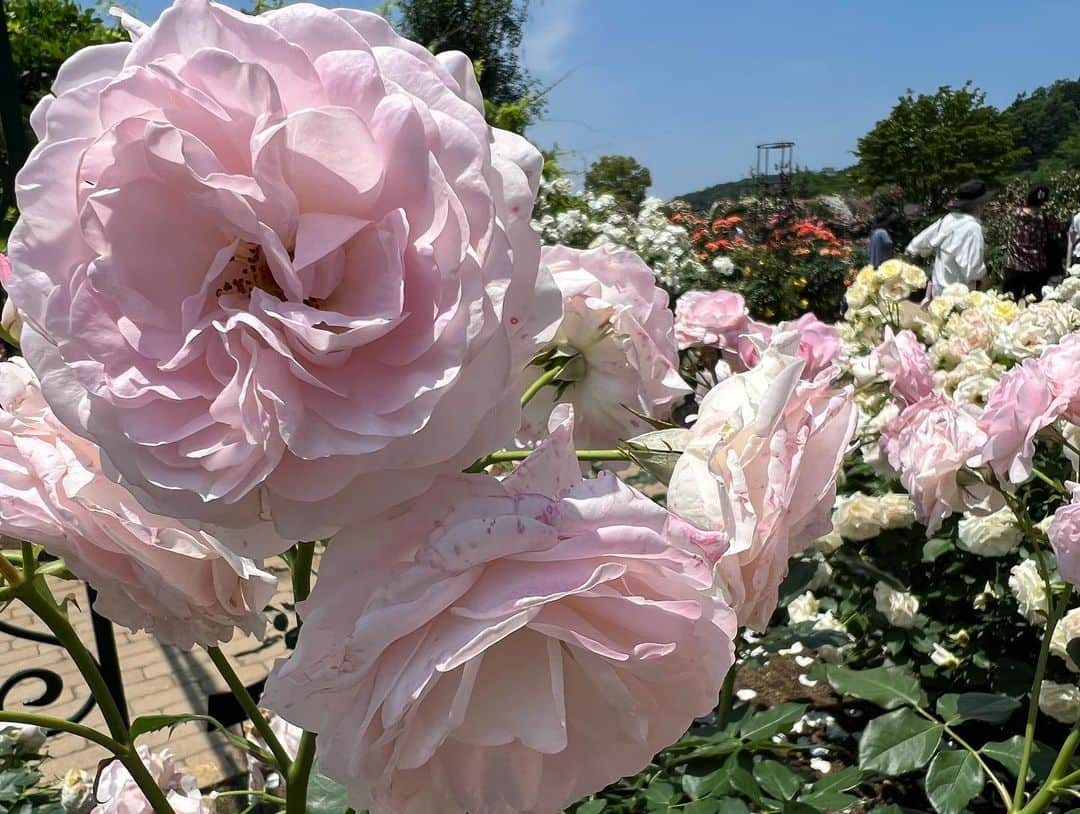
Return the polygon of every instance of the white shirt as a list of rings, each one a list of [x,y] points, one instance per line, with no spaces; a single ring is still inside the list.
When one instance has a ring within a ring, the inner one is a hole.
[[[1080,213],[1077,213],[1073,218],[1070,231],[1071,231],[1073,238],[1073,258],[1080,259]]]
[[[950,212],[915,236],[906,249],[907,254],[922,257],[935,256],[930,288],[931,296],[937,296],[950,284],[961,283],[969,287],[987,275],[984,260],[984,241],[982,227],[978,219],[967,213]]]

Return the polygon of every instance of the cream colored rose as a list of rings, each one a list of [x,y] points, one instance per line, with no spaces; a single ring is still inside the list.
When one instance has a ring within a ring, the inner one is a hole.
[[[857,541],[869,539],[878,535],[882,530],[908,527],[915,521],[914,508],[909,498],[901,494],[889,494],[881,496],[871,496],[857,492],[838,501],[833,514],[834,530],[844,538]]]
[[[1001,557],[1013,551],[1022,541],[1023,534],[1012,511],[1006,507],[985,516],[966,516],[959,521],[958,547],[967,552],[986,557]]]
[[[789,619],[792,624],[797,624],[814,620],[818,614],[820,609],[819,602],[812,592],[808,591],[793,599],[787,606]]]
[[[884,615],[889,624],[896,627],[908,629],[914,627],[920,604],[918,598],[911,593],[897,590],[883,582],[878,581],[873,590],[877,610]]]
[[[1080,689],[1074,684],[1065,684],[1043,680],[1039,700],[1039,708],[1045,714],[1065,724],[1073,724],[1080,720]]]
[[[1029,621],[1036,624],[1045,624],[1048,613],[1048,605],[1046,585],[1039,573],[1035,561],[1027,559],[1012,568],[1008,583],[1010,589],[1017,602],[1020,613]]]
[[[1056,625],[1051,640],[1050,651],[1065,661],[1068,669],[1074,672],[1080,672],[1080,666],[1068,655],[1067,648],[1069,642],[1080,638],[1080,608],[1075,608],[1067,613]]]

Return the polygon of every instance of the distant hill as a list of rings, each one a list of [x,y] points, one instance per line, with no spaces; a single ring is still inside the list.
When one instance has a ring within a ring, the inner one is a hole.
[[[1035,171],[1042,166],[1056,170],[1055,164],[1074,164],[1076,156],[1076,143],[1080,133],[1080,80],[1064,79],[1019,96],[1004,112],[1019,131],[1018,145],[1026,149],[1026,154],[1020,159],[1017,169],[1022,172]]]
[[[793,180],[793,192],[796,197],[807,198],[825,194],[843,194],[855,190],[850,168],[839,170],[832,168],[825,168],[821,170],[808,170],[803,168],[796,170]],[[726,198],[738,198],[753,191],[755,187],[754,178],[748,178],[720,183],[695,191],[673,197],[685,201],[695,210],[704,211],[708,209],[718,200]]]

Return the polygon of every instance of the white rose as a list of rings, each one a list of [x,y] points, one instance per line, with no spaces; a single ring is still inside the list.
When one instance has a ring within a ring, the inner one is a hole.
[[[1073,684],[1065,684],[1043,680],[1039,700],[1039,708],[1045,714],[1065,724],[1075,724],[1080,718],[1080,688]]]
[[[840,548],[844,544],[844,539],[837,532],[833,531],[815,541],[814,546],[818,551],[824,554],[829,554]]]
[[[833,569],[830,564],[823,559],[818,559],[817,566],[814,575],[808,587],[812,591],[817,591],[827,586],[831,583],[833,574]]]
[[[977,610],[983,611],[987,609],[990,605],[994,604],[1002,597],[996,586],[986,580],[983,590],[977,595],[973,601],[973,607]]]
[[[930,655],[931,660],[937,665],[948,670],[953,670],[960,666],[961,660],[948,650],[938,643],[935,643],[932,651]]]
[[[10,298],[6,298],[4,302],[0,316],[0,329],[14,340],[18,341],[21,335],[22,323],[21,317]]]
[[[818,601],[812,592],[808,591],[793,599],[787,606],[790,622],[796,624],[813,620],[819,612],[820,608]]]
[[[12,755],[17,756],[37,754],[46,741],[47,733],[44,728],[28,724],[18,724],[13,723],[0,726],[0,755]]]
[[[911,593],[894,589],[885,583],[879,581],[874,588],[874,596],[877,610],[885,616],[890,625],[901,628],[910,628],[914,626],[920,605],[919,600]]]
[[[959,523],[959,532],[958,547],[967,552],[986,557],[1001,557],[1013,551],[1022,541],[1023,533],[1017,524],[1016,517],[1010,509],[1006,507],[985,516],[964,516]]]
[[[1008,583],[1009,587],[1018,604],[1020,613],[1029,621],[1036,624],[1044,624],[1048,615],[1048,605],[1046,585],[1039,573],[1035,561],[1027,559],[1012,567]]]
[[[870,496],[857,492],[838,501],[833,514],[834,530],[844,538],[857,541],[870,539],[878,535],[884,529],[906,528],[915,522],[914,505],[906,495],[893,493],[882,496]]]
[[[1052,653],[1065,660],[1068,669],[1074,672],[1080,672],[1080,668],[1067,653],[1067,646],[1070,641],[1080,639],[1080,608],[1075,608],[1067,613],[1059,621],[1055,627],[1051,640],[1050,648]]]

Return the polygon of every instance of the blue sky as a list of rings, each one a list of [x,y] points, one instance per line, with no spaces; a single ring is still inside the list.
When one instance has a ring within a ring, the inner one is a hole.
[[[1080,4],[1072,0],[871,2],[867,0],[763,3],[705,0],[532,0],[524,47],[525,63],[544,82],[559,82],[550,93],[548,119],[527,134],[536,144],[570,150],[563,163],[580,173],[594,157],[607,153],[630,153],[652,170],[654,193],[666,197],[742,176],[754,162],[756,143],[783,139],[796,141],[796,162],[814,168],[849,165],[856,140],[884,115],[907,87],[923,92],[972,79],[995,105],[1005,106],[1019,93],[1060,78],[1080,76]],[[135,0],[144,19],[156,16],[164,0]],[[356,7],[371,7],[375,2],[351,2]]]

